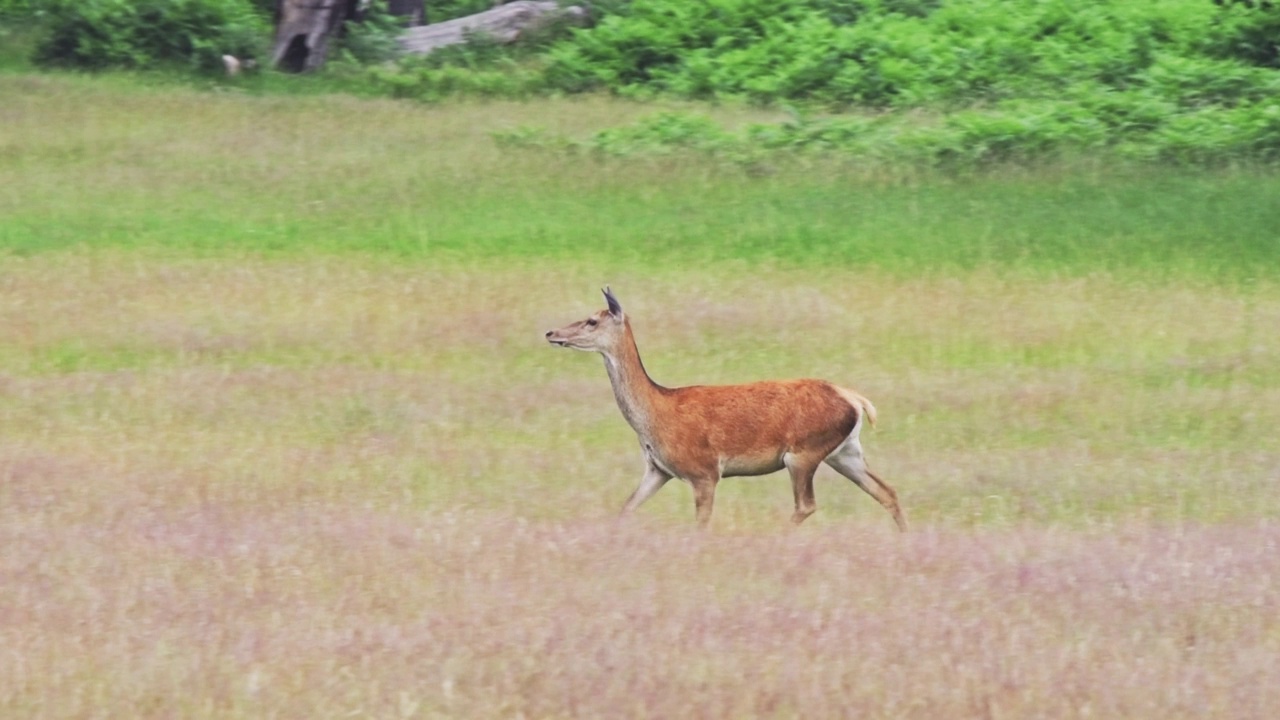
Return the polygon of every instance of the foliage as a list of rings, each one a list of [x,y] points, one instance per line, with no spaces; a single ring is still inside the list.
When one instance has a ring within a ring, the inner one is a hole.
[[[25,17],[33,14],[39,10],[42,4],[42,0],[0,0],[0,18],[9,17]]]
[[[29,70],[34,46],[40,34],[40,12],[33,4],[22,0],[15,2],[0,1],[0,69],[10,70],[15,69]]]
[[[1280,158],[1274,127],[1280,93],[1280,74],[1264,67],[1277,34],[1268,24],[1277,17],[1269,7],[1217,9],[1206,3],[1180,2],[1147,5],[1103,2],[1084,4],[959,0],[905,13],[875,2],[790,2],[770,15],[755,0],[727,0],[692,8],[658,0],[636,0],[625,14],[618,14],[552,50],[548,75],[554,85],[574,90],[609,86],[626,95],[657,91],[690,97],[744,96],[764,103],[785,100],[907,109],[930,106],[950,113],[944,121],[923,128],[897,113],[894,121],[838,120],[760,128],[714,145],[722,155],[727,147],[804,150],[834,148],[853,154],[943,162],[1028,158],[1102,149],[1126,156],[1191,161]],[[636,151],[636,131],[664,147],[672,147],[659,123],[618,135],[633,140],[619,146],[610,135],[591,140],[605,151]]]
[[[734,133],[699,113],[663,111],[626,126],[599,131],[585,140],[576,140],[525,127],[496,134],[494,140],[507,147],[561,149],[620,157],[692,152],[750,166],[791,156],[834,155],[897,163],[919,163],[936,166],[971,166],[995,162],[1038,160],[1087,154],[1182,163],[1208,163],[1232,160],[1280,161],[1280,103],[1273,100],[1244,103],[1231,107],[1205,105],[1182,112],[1170,104],[1151,101],[1128,102],[1126,96],[1068,97],[1057,100],[1010,100],[989,107],[961,110],[923,121],[904,122],[901,115],[812,117],[799,113],[785,123],[753,123]]]
[[[751,0],[621,0],[591,5],[599,20],[593,28],[564,29],[541,46],[511,49],[478,40],[377,75],[373,82],[397,96],[436,100],[454,93],[522,97],[540,93],[603,90],[634,98],[666,96],[831,109],[876,108],[885,114],[874,122],[861,118],[806,121],[728,134],[692,116],[663,116],[581,140],[517,132],[515,144],[572,147],[612,155],[690,151],[756,162],[761,153],[834,151],[857,156],[947,164],[1040,158],[1099,151],[1131,158],[1193,162],[1280,158],[1274,130],[1280,75],[1273,66],[1279,17],[1270,3],[1184,0],[1147,4],[1102,0],[1083,3],[1032,0]],[[934,120],[920,124],[915,118],[922,109]]]
[[[564,29],[540,51],[537,66],[547,89],[574,92],[605,90],[633,97],[664,95],[710,99],[742,98],[762,104],[793,102],[829,107],[957,108],[1015,99],[1050,99],[1085,88],[1096,94],[1137,91],[1184,106],[1179,94],[1187,82],[1211,87],[1194,88],[1195,102],[1235,103],[1271,89],[1279,55],[1280,12],[1273,3],[1250,0],[1171,0],[1161,3],[1130,3],[1114,0],[1079,2],[1032,0],[802,0],[611,0],[588,4],[599,20],[593,27]],[[445,53],[435,62],[488,72],[521,53],[513,50]]]
[[[208,71],[218,68],[222,54],[250,57],[260,54],[267,32],[263,20],[252,6],[243,0],[50,0],[46,5],[48,33],[37,46],[36,59],[43,64],[93,68],[118,67],[140,68],[160,64],[177,64]]]
[[[1063,86],[1087,80],[1118,88],[1149,66],[1158,52],[1185,53],[1205,30],[1216,9],[1200,0],[1185,0],[1150,5],[1099,0],[1091,3],[1040,2],[1036,0],[954,0],[948,3],[910,5],[863,0],[720,0],[690,4],[677,0],[634,0],[625,12],[612,15],[552,50],[550,73],[567,88],[605,87],[625,92],[652,89],[688,97],[742,96],[765,102],[790,99],[844,105],[915,106],[928,103],[962,103],[1054,92]]]
[[[501,66],[514,57],[510,47],[501,43],[488,34],[482,33],[466,33],[466,42],[442,47],[429,54],[406,60],[405,65],[430,68],[459,67],[473,70],[490,69]]]
[[[493,0],[426,0],[425,7],[427,22],[432,23],[440,22],[481,12],[494,6]]]
[[[465,43],[443,47],[425,56],[404,56],[393,66],[384,66],[370,69],[362,81],[365,86],[397,98],[410,98],[423,101],[437,101],[451,96],[464,95],[483,97],[525,98],[557,90],[545,71],[545,63],[538,57],[545,48],[568,34],[572,28],[567,20],[545,23],[530,31],[524,32],[516,43],[504,44],[483,33],[469,34]]]
[[[1215,48],[1216,52],[1225,57],[1235,58],[1260,67],[1280,68],[1280,6],[1270,0],[1214,0],[1218,4],[1224,6],[1224,13],[1219,17],[1220,28],[1217,34]]]
[[[386,0],[372,0],[362,13],[358,22],[349,22],[344,25],[339,45],[340,56],[359,64],[374,64],[391,60],[402,54],[398,38],[404,31],[404,22],[389,12]]]
[[[424,6],[427,21],[432,23],[439,22],[483,11],[493,6],[493,0],[425,0]],[[250,0],[264,17],[271,17],[279,0]],[[40,0],[0,0],[0,2],[37,2]]]
[[[1268,0],[1170,0],[1156,4],[1114,0],[683,0],[595,0],[585,3],[596,21],[591,28],[555,24],[505,46],[480,36],[424,57],[401,57],[395,64],[397,23],[378,5],[340,41],[334,87],[429,101],[460,95],[509,98],[602,91],[640,100],[660,96],[802,108],[805,114],[872,110],[878,116],[807,120],[727,134],[691,117],[650,121],[590,138],[544,138],[548,144],[614,155],[691,152],[756,162],[762,154],[835,152],[842,155],[941,164],[1039,159],[1083,152],[1159,161],[1210,162],[1280,159],[1275,126],[1280,83],[1280,6]],[[264,38],[266,0],[85,0],[49,0],[51,33],[39,47],[42,61],[89,67],[138,66],[177,61],[208,69],[224,51],[243,55]],[[488,1],[427,2],[428,18],[435,22],[488,8]],[[46,0],[0,0],[15,8]]]
[[[281,0],[250,0],[251,3],[264,18],[271,18],[274,14],[277,7]]]

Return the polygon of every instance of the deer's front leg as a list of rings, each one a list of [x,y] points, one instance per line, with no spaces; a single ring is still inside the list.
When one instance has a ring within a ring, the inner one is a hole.
[[[708,474],[708,475],[691,479],[695,497],[695,505],[697,524],[700,529],[707,529],[710,524],[714,503],[715,492],[719,479],[718,474]]]
[[[646,469],[643,478],[626,502],[620,514],[626,515],[632,512],[653,495],[671,479],[672,475],[659,468],[651,461],[646,458]]]

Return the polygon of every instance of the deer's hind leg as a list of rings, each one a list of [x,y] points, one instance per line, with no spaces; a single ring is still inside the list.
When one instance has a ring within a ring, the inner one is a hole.
[[[906,532],[908,527],[895,490],[873,473],[867,467],[860,443],[856,435],[852,435],[825,459],[826,463],[842,475],[847,477],[889,511],[900,531]]]
[[[814,474],[822,461],[820,457],[814,458],[789,453],[784,456],[783,462],[790,474],[793,490],[795,509],[791,519],[793,524],[798,525],[816,512],[816,503],[813,485]]]

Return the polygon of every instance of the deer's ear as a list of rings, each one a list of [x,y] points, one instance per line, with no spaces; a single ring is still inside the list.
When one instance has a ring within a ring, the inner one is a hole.
[[[607,285],[603,290],[603,293],[608,305],[608,309],[610,314],[617,318],[621,318],[623,314],[622,307]]]

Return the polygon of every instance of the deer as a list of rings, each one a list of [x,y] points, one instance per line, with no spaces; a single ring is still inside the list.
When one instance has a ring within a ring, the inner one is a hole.
[[[544,334],[550,345],[601,354],[620,412],[638,437],[645,463],[644,475],[621,509],[622,517],[632,513],[674,477],[689,483],[694,493],[696,522],[701,530],[709,527],[718,483],[725,477],[759,476],[788,469],[795,499],[791,523],[798,526],[817,511],[812,479],[823,462],[858,486],[890,513],[900,532],[909,529],[895,490],[868,468],[858,436],[864,425],[876,422],[876,409],[867,397],[820,379],[769,380],[735,385],[700,385],[666,388],[653,381],[642,363],[629,318],[609,287],[602,289],[608,307],[584,319]]]

